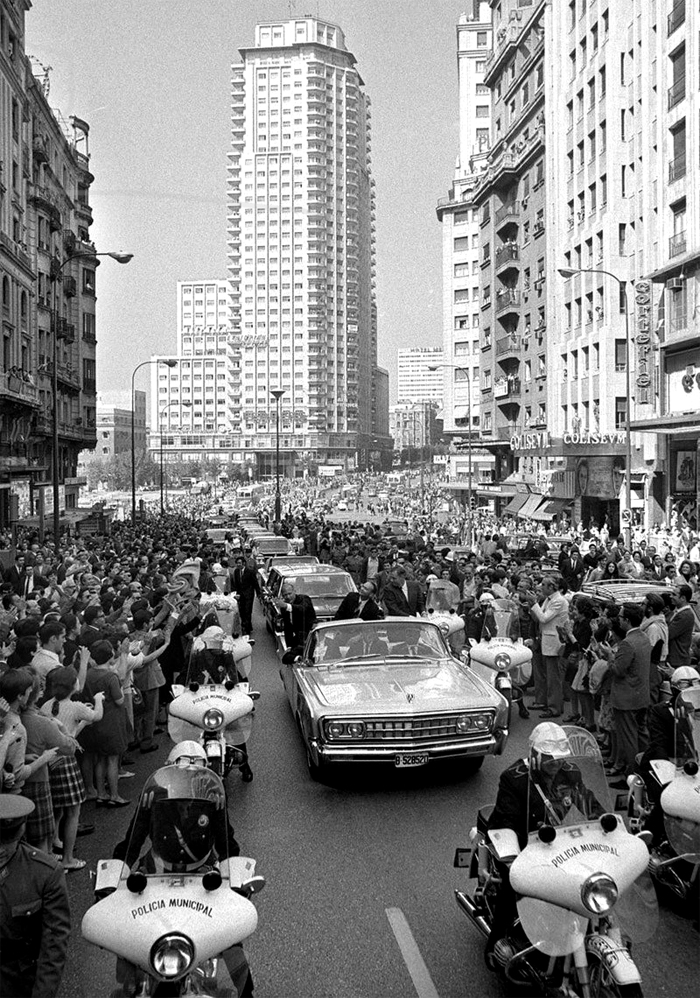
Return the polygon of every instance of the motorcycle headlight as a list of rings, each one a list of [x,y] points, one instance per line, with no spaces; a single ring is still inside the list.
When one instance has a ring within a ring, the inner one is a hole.
[[[224,716],[220,709],[214,708],[210,708],[203,714],[203,726],[209,730],[215,730],[221,727],[224,722]]]
[[[499,669],[508,669],[511,664],[511,656],[503,651],[495,656],[494,665]]]
[[[161,978],[171,980],[178,979],[188,972],[194,962],[195,954],[194,946],[191,940],[183,934],[172,933],[160,937],[152,946],[150,956],[150,963],[155,973]]]
[[[618,887],[612,878],[602,872],[593,874],[585,880],[581,888],[581,897],[583,905],[591,912],[595,914],[604,914],[611,910],[618,898]]]

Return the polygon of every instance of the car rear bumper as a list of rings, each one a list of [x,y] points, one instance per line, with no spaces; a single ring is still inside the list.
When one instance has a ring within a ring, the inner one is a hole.
[[[351,744],[334,744],[313,739],[309,743],[309,751],[315,765],[350,763],[394,763],[396,755],[427,755],[429,761],[473,758],[488,755],[500,755],[504,749],[508,734],[508,729],[497,729],[496,733],[478,739],[460,740],[455,739],[442,743],[427,743],[417,740],[395,741],[380,743],[363,744],[359,742]]]

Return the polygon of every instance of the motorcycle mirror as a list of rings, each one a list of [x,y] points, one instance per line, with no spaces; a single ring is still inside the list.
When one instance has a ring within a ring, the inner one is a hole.
[[[240,889],[248,894],[260,893],[265,885],[265,879],[262,875],[257,875],[243,882]]]

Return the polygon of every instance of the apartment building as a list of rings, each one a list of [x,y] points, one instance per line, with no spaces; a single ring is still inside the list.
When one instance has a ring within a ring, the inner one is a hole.
[[[493,50],[485,62],[483,81],[492,93],[492,138],[484,172],[478,178],[472,192],[472,203],[479,213],[480,275],[480,356],[478,376],[472,387],[481,409],[480,429],[482,443],[494,455],[496,484],[489,494],[499,510],[512,495],[512,489],[502,485],[517,469],[517,437],[547,427],[547,389],[548,363],[546,307],[547,205],[545,194],[545,81],[543,0],[490,0],[494,38]]]
[[[0,374],[0,526],[8,524],[11,493],[19,497],[21,517],[48,509],[53,497],[52,483],[58,479],[61,508],[75,508],[81,479],[77,476],[78,454],[84,448],[95,447],[96,345],[96,273],[98,261],[88,232],[93,220],[89,198],[91,182],[88,123],[75,117],[66,120],[48,104],[49,69],[32,64],[24,49],[24,19],[31,6],[27,0],[0,0],[0,297],[2,312],[2,351]],[[57,463],[53,461],[54,410],[58,429]]]
[[[437,409],[442,408],[444,372],[442,347],[426,347],[424,348],[399,348],[397,354],[397,399],[418,403],[432,403]]]
[[[443,294],[442,315],[444,431],[450,435],[458,435],[471,428],[472,434],[479,435],[480,399],[478,390],[480,350],[479,336],[481,312],[480,303],[480,238],[479,215],[473,204],[472,195],[480,173],[485,169],[491,134],[491,92],[484,82],[484,73],[493,45],[490,6],[485,0],[472,0],[469,11],[460,16],[456,30],[459,139],[459,149],[449,193],[438,200],[437,213],[442,231]]]
[[[242,61],[232,67],[232,137],[229,168],[228,221],[230,303],[229,322],[240,361],[240,392],[231,399],[231,420],[240,427],[241,447],[263,478],[273,474],[276,448],[276,404],[271,392],[282,389],[280,456],[284,474],[294,476],[309,460],[343,464],[347,469],[366,465],[376,438],[388,449],[391,441],[377,432],[382,419],[377,409],[377,325],[375,295],[375,227],[374,182],[371,175],[371,104],[352,53],[347,49],[341,28],[318,18],[307,16],[256,25],[254,46],[241,49]]]

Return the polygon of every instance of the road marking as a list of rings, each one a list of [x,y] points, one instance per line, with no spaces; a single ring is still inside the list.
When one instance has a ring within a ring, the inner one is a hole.
[[[399,908],[387,908],[385,911],[405,963],[419,998],[440,998],[404,914]]]

